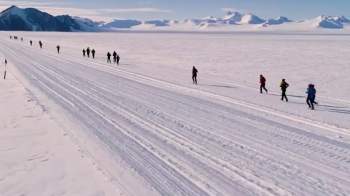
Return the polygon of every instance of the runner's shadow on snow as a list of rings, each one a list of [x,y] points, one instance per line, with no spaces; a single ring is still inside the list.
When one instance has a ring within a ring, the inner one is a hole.
[[[215,87],[228,88],[232,88],[233,89],[237,87],[235,87],[223,85],[212,85],[202,84],[198,84],[201,86],[208,86]]]
[[[290,95],[287,94],[287,97],[300,98],[305,98],[306,100],[306,96]],[[281,97],[281,94],[269,93],[270,95],[277,96]]]
[[[320,107],[324,107],[328,109],[328,108],[331,109],[337,109],[348,108],[343,106],[338,106],[324,105],[320,105]]]
[[[338,109],[333,109],[329,108],[331,109],[324,109],[319,111],[324,111],[336,113],[345,114],[350,114],[350,110]]]

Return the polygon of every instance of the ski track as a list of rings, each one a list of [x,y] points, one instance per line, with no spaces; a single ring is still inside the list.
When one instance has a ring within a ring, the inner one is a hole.
[[[1,40],[1,52],[9,56],[20,73],[36,87],[52,99],[78,122],[90,136],[96,136],[102,141],[152,188],[160,195],[316,195],[350,195],[350,144],[330,139],[305,129],[307,126],[346,134],[350,134],[349,130],[323,125],[310,121],[304,121],[302,126],[299,117],[287,117],[272,111],[230,98],[168,83],[125,71],[115,69],[105,65],[80,58],[26,47],[21,44]],[[130,190],[129,195],[137,195],[139,190]]]

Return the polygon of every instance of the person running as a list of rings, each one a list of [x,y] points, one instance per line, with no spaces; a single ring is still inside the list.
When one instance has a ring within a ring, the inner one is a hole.
[[[30,40],[30,44],[32,47],[32,40]]]
[[[85,56],[86,50],[84,48],[83,51],[82,50],[83,53],[84,58]]]
[[[260,75],[260,93],[262,93],[262,89],[264,89],[267,94],[268,92],[269,91],[265,88],[266,82],[266,80],[264,76],[262,75]]]
[[[57,49],[58,54],[60,51],[60,46],[58,44],[57,47],[56,46]]]
[[[87,53],[88,59],[90,55],[90,48],[88,47],[86,51]]]
[[[117,55],[117,65],[119,65],[120,57],[121,56]]]
[[[93,48],[92,51],[91,51],[93,59],[94,59],[95,55],[95,50]]]
[[[198,71],[195,67],[194,65],[192,71],[192,75],[193,83],[196,84],[197,84],[197,75]]]
[[[7,60],[5,58],[5,65],[7,65]]]
[[[42,45],[43,45],[41,41],[39,41],[39,45],[42,50]]]
[[[309,107],[309,109],[314,110],[314,104],[318,104],[319,103],[315,102],[316,94],[316,89],[315,89],[313,84],[309,84],[306,92],[308,96],[307,95],[307,99],[306,101]]]
[[[289,85],[286,81],[285,83],[285,79],[282,79],[281,84],[280,82],[280,86],[282,93],[282,95],[281,100],[283,101],[285,97],[287,103],[288,101],[288,99],[286,95],[286,91],[289,86]]]
[[[108,51],[107,56],[107,64],[108,62],[111,63],[111,58],[110,60],[111,55]]]
[[[113,53],[114,63],[116,63],[117,59],[117,53],[114,51]]]
[[[23,42],[23,38],[21,38],[22,43]]]

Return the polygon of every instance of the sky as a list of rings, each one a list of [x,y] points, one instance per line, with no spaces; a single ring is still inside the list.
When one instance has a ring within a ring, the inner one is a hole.
[[[293,20],[302,20],[315,18],[320,15],[343,15],[350,18],[350,0],[62,0],[58,1],[44,0],[0,0],[0,9],[2,10],[12,5],[15,5],[21,8],[33,7],[53,15],[58,15],[67,14],[73,16],[77,16],[89,18],[96,21],[103,21],[107,22],[116,19],[129,19],[144,20],[167,19],[172,20],[195,19],[202,18],[211,15],[217,17],[223,16],[229,11],[237,11],[243,13],[252,13],[264,19],[276,18],[279,16],[286,16]]]

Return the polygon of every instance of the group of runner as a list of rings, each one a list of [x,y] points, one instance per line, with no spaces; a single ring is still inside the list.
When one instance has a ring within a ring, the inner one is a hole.
[[[316,92],[315,85],[313,84],[309,84],[306,91],[307,97],[306,102],[311,110],[314,110],[314,106],[315,104],[317,105],[319,104],[315,101],[316,97]],[[284,101],[288,102],[288,98],[286,94],[287,89],[289,86],[289,84],[284,80],[286,79],[282,79],[279,86],[281,89],[281,100]],[[263,89],[267,94],[268,92],[268,90],[266,88],[266,78],[262,75],[260,75],[260,93],[263,93]],[[197,75],[198,71],[195,66],[193,66],[192,71],[192,76],[193,84],[197,84]]]
[[[309,84],[306,91],[307,97],[306,102],[311,110],[314,110],[314,104],[318,105],[318,104],[315,100],[316,96],[316,92],[315,85],[313,84]],[[287,89],[289,86],[289,85],[285,80],[283,78],[279,86],[281,89],[281,100],[284,101],[284,98],[288,103],[288,99],[286,93]],[[266,88],[266,80],[264,76],[262,75],[260,75],[260,93],[263,93],[263,88],[267,94],[268,92],[268,90]]]
[[[307,95],[307,99],[306,101],[310,109],[314,110],[314,104],[318,105],[318,104],[315,100],[316,96],[316,92],[315,85],[313,84],[309,84],[306,91]],[[286,94],[287,89],[290,85],[284,80],[286,79],[282,79],[282,80],[279,87],[281,88],[281,100],[284,101],[288,102],[288,98]],[[112,63],[111,61],[111,57],[113,54],[113,62],[118,64],[119,66],[120,56],[114,51],[112,55],[109,51],[107,54],[107,63]],[[263,89],[267,94],[269,92],[266,88],[266,78],[262,75],[260,75],[260,93],[263,93]],[[91,51],[90,47],[87,47],[87,50],[83,49],[83,54],[84,58],[87,54],[88,59],[90,56],[90,52],[94,60],[96,52],[93,48]],[[197,75],[198,71],[196,67],[194,66],[193,65],[192,72],[192,76],[193,84],[197,84]],[[60,47],[59,44],[56,48],[58,53],[60,52]],[[39,45],[41,49],[43,45],[41,41],[39,41]],[[32,45],[32,41],[30,39],[30,45]],[[10,36],[10,39],[12,39],[12,36]]]

